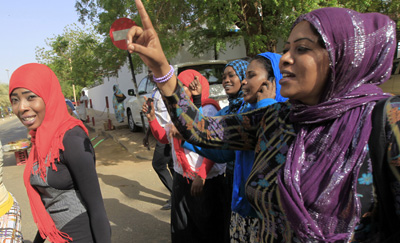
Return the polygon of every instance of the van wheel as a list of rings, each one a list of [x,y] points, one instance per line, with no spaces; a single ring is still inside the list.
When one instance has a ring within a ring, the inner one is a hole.
[[[132,114],[130,110],[128,110],[127,113],[129,128],[131,132],[135,132],[138,131],[138,127],[135,124],[133,119]]]

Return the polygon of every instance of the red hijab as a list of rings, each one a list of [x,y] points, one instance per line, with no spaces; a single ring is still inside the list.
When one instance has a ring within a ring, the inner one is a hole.
[[[194,80],[195,76],[197,76],[199,80],[202,87],[201,99],[202,101],[209,97],[209,83],[207,79],[201,74],[197,71],[192,69],[188,69],[184,71],[183,71],[178,75],[178,79],[182,82],[182,84],[189,88],[189,84]]]
[[[182,84],[189,88],[190,83],[194,80],[195,76],[197,76],[199,80],[202,87],[201,100],[202,106],[208,105],[210,104],[215,106],[217,110],[221,110],[219,104],[215,100],[208,98],[209,94],[209,83],[207,79],[197,71],[189,69],[182,72],[178,75],[178,79],[182,82]],[[193,180],[195,176],[199,171],[192,171],[183,148],[180,145],[182,141],[174,137],[173,141],[176,154],[179,163],[183,170],[183,176]]]
[[[37,225],[42,238],[46,238],[52,242],[68,242],[67,239],[72,240],[68,235],[56,229],[54,222],[46,210],[42,202],[38,191],[33,188],[30,183],[30,177],[31,173],[39,173],[44,180],[46,176],[46,168],[50,166],[53,170],[57,170],[54,161],[59,158],[59,151],[64,150],[63,139],[65,132],[76,126],[80,126],[87,134],[88,132],[86,128],[81,121],[69,115],[65,101],[58,79],[52,70],[44,64],[31,63],[19,67],[11,76],[9,87],[9,96],[15,88],[26,88],[42,98],[45,104],[45,117],[40,126],[35,130],[31,130],[30,134],[32,138],[32,146],[30,154],[26,164],[23,177],[30,203],[32,213],[34,220]],[[39,170],[33,172],[33,164],[38,162]]]

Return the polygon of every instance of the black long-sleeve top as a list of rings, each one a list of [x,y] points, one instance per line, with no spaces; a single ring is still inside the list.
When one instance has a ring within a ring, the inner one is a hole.
[[[57,171],[48,168],[46,180],[47,184],[42,180],[38,182],[36,175],[31,174],[31,183],[39,192],[47,210],[50,214],[57,227],[63,232],[67,233],[73,238],[73,242],[111,242],[111,231],[109,221],[107,217],[101,193],[95,166],[95,154],[94,149],[87,135],[81,128],[77,126],[65,133],[63,140],[64,150],[60,154],[60,159],[55,163]]]

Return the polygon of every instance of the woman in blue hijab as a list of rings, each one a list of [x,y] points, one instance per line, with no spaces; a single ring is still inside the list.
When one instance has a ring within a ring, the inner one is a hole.
[[[224,87],[230,98],[229,106],[221,110],[218,115],[235,114],[248,112],[257,109],[279,102],[285,102],[287,99],[281,96],[280,91],[281,87],[279,81],[282,77],[279,68],[279,62],[281,55],[269,52],[265,52],[258,55],[253,58],[247,67],[245,73],[239,71],[244,69],[235,69],[235,64],[238,60],[228,64],[235,70],[235,74],[227,72],[227,67],[224,73],[223,85],[228,82],[228,76],[232,76],[236,75],[242,78],[241,87],[235,99],[232,99],[228,92],[228,88]],[[234,170],[230,185],[231,205],[232,215],[230,221],[230,237],[235,240],[249,242],[253,242],[257,234],[258,226],[258,216],[245,197],[245,183],[251,171],[254,160],[254,151],[215,150],[202,148],[185,143],[183,147],[193,150],[217,163],[228,163],[234,160]],[[227,171],[227,176],[229,179],[229,172]]]
[[[237,113],[242,113],[268,106],[277,102],[283,102],[287,100],[280,95],[280,91],[281,87],[279,81],[282,77],[279,68],[279,62],[281,55],[269,52],[265,52],[254,57],[251,61],[246,72],[246,78],[242,83],[243,97],[245,102]],[[254,155],[254,151],[249,150],[247,151],[235,151],[235,163],[231,206],[232,212],[230,227],[230,237],[234,240],[248,242],[254,242],[257,235],[259,224],[258,216],[247,200],[245,193],[245,184],[250,173],[255,159]]]

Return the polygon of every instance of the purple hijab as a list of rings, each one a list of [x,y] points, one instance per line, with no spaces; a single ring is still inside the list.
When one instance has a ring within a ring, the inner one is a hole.
[[[340,240],[349,240],[360,217],[360,204],[357,194],[356,187],[359,170],[367,155],[367,144],[371,129],[371,113],[376,101],[389,96],[376,86],[386,81],[390,76],[396,43],[395,36],[395,24],[387,16],[375,13],[362,14],[352,10],[340,8],[322,8],[299,17],[293,26],[304,20],[309,22],[315,27],[322,37],[330,58],[331,73],[320,103],[314,106],[308,106],[292,100],[291,120],[295,125],[297,135],[288,152],[286,161],[278,176],[282,205],[292,228],[301,239],[315,239],[326,242],[332,242]]]

